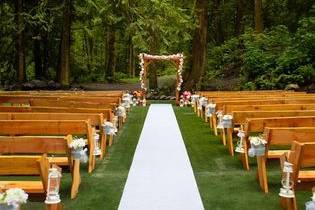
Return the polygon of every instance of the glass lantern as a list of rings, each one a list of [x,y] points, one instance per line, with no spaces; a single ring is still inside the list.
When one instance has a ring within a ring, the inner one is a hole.
[[[232,126],[232,118],[234,118],[230,115],[224,115],[222,119],[222,124],[224,128],[231,128]]]
[[[245,153],[244,149],[243,144],[244,139],[243,139],[245,136],[245,132],[243,130],[239,130],[238,134],[237,135],[240,139],[237,143],[237,145],[235,151],[239,153]]]
[[[145,107],[146,105],[146,99],[144,98],[142,102],[142,106]]]
[[[102,153],[102,152],[100,148],[100,143],[99,138],[100,140],[100,135],[95,133],[94,136],[94,148],[93,155],[96,156],[101,155]]]
[[[51,168],[49,169],[48,180],[47,193],[45,203],[48,204],[56,204],[61,202],[59,194],[60,184],[61,174],[58,170],[57,168]]]
[[[284,162],[283,171],[284,175],[281,181],[282,187],[281,186],[279,195],[282,197],[289,198],[295,198],[294,193],[292,189],[293,185],[293,181],[291,179],[290,174],[293,173],[293,164],[290,163],[286,161]]]

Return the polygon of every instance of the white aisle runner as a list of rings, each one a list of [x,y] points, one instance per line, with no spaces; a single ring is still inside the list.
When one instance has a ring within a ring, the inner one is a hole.
[[[181,134],[171,105],[156,104],[150,106],[145,122],[135,153],[134,157],[119,206],[119,210],[153,210],[157,209],[162,210],[200,210],[204,209],[197,186],[192,169]]]

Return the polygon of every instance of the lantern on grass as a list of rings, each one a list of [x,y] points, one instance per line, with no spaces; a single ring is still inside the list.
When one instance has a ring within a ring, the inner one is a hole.
[[[191,96],[191,101],[192,107],[194,107],[197,100],[198,100],[199,97],[200,96],[195,94]]]
[[[305,203],[306,209],[307,210],[315,210],[315,186],[312,190],[313,192],[313,196],[311,198],[312,200]]]
[[[237,145],[235,151],[239,153],[245,153],[243,145],[244,142],[242,141],[244,141],[245,133],[243,130],[239,130],[237,136],[240,138],[238,142],[237,141]]]
[[[145,107],[146,105],[146,101],[145,97],[142,101],[142,106]]]
[[[60,184],[61,177],[62,177],[60,172],[59,172],[57,168],[50,168],[49,171],[48,178],[47,193],[45,203],[48,204],[56,204],[61,202],[59,194]]]
[[[254,136],[253,137],[249,137],[251,147],[250,148],[248,152],[248,154],[250,157],[259,156],[264,156],[265,154],[265,144],[267,143],[262,137]]]
[[[292,189],[293,185],[293,181],[291,179],[290,174],[293,173],[293,164],[290,163],[286,161],[284,162],[283,171],[283,177],[281,181],[282,187],[281,186],[279,195],[282,197],[289,198],[294,198],[294,191]]]
[[[101,155],[102,153],[102,152],[100,148],[100,143],[99,138],[100,140],[100,135],[95,133],[94,136],[94,148],[93,155],[96,156]]]

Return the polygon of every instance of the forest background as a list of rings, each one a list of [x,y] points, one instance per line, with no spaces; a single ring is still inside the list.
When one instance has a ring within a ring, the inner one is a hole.
[[[182,51],[185,55],[184,74],[184,89],[223,90],[260,89],[284,89],[291,85],[305,90],[314,89],[315,77],[315,4],[313,0],[150,0],[0,0],[0,87],[28,88],[31,81],[45,84],[52,88],[69,87],[74,84],[97,83],[138,82],[139,68],[138,54],[142,52],[153,54],[175,54]],[[171,80],[163,85],[174,86],[176,68],[167,62],[158,62],[150,65],[149,77],[151,88],[161,88],[157,78],[164,77]]]

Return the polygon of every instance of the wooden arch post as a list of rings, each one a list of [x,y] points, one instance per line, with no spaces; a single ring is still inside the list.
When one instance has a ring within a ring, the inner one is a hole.
[[[147,85],[147,68],[149,64],[156,60],[168,60],[172,62],[175,65],[176,69],[176,105],[179,105],[180,95],[180,90],[182,82],[183,82],[181,72],[182,74],[183,62],[184,58],[183,54],[167,55],[150,55],[142,53],[139,55],[140,61],[141,70],[140,75],[141,87],[144,99],[146,98],[147,90],[146,83]]]

